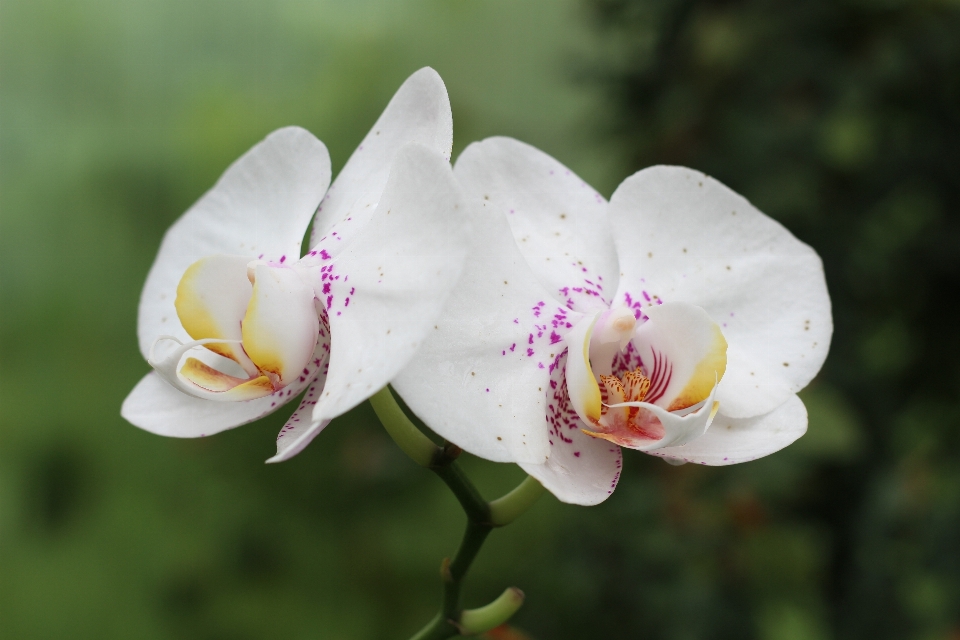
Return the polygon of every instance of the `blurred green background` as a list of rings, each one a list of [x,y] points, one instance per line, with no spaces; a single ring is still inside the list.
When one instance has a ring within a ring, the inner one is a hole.
[[[538,640],[599,638],[960,639],[960,215],[960,4],[954,0],[713,0],[347,1],[254,0],[2,0],[0,17],[0,636],[5,638],[406,639],[437,610],[439,560],[458,543],[463,515],[441,482],[403,457],[363,405],[337,421],[301,455],[285,464],[264,466],[284,414],[202,441],[172,441],[141,432],[119,418],[119,403],[147,368],[136,349],[135,324],[139,290],[163,232],[241,153],[276,127],[299,123],[326,142],[338,169],[406,76],[425,64],[439,70],[452,97],[456,153],[472,140],[495,134],[518,136],[556,156],[607,195],[630,172],[653,163],[681,163],[716,175],[822,253],[835,308],[836,334],[828,365],[804,395],[811,417],[809,433],[794,446],[761,461],[729,468],[671,467],[641,454],[627,455],[619,489],[603,506],[579,509],[546,497],[517,523],[492,535],[467,583],[466,605],[477,607],[513,583],[529,595],[515,622]],[[523,476],[516,469],[467,458],[464,463],[489,498],[505,491]]]

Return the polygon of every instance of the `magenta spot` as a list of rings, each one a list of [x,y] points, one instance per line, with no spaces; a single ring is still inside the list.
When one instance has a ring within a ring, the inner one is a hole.
[[[575,457],[580,457],[581,453],[582,452],[576,451],[574,453]]]
[[[281,263],[281,264],[285,262],[286,258],[286,256],[284,255],[282,255],[279,262]]]

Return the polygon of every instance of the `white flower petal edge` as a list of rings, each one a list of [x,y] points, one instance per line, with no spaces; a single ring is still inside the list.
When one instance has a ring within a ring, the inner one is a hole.
[[[684,301],[701,307],[720,325],[728,343],[728,366],[717,393],[721,414],[733,417],[749,417],[770,412],[810,382],[825,361],[832,333],[831,308],[821,261],[815,252],[775,221],[761,213],[744,198],[709,176],[683,167],[656,166],[640,171],[623,182],[611,198],[609,216],[613,226],[622,275],[615,301],[640,310],[659,301]]]
[[[398,152],[380,202],[363,234],[348,244],[342,254],[326,260],[313,252],[303,260],[304,267],[317,266],[317,290],[328,292],[324,300],[332,338],[327,381],[312,411],[312,424],[295,440],[285,443],[271,462],[284,460],[300,446],[300,439],[312,439],[327,420],[346,412],[383,387],[408,363],[432,329],[454,284],[459,280],[469,246],[470,218],[462,213],[467,203],[445,157],[421,145],[409,143]]]
[[[310,246],[315,249],[322,239],[331,238],[335,243],[348,239],[368,221],[376,208],[389,176],[394,159],[399,150],[408,143],[417,143],[435,151],[449,161],[452,147],[453,133],[452,113],[445,85],[435,70],[425,67],[412,74],[396,92],[379,118],[349,159],[330,188],[316,212],[311,233]],[[331,237],[335,225],[336,235]]]
[[[801,437],[807,430],[807,413],[803,403],[798,396],[794,395],[775,410],[767,414],[741,419],[718,415],[703,436],[683,446],[662,448],[648,453],[673,461],[686,462],[714,466],[722,466],[755,460],[781,450]]]

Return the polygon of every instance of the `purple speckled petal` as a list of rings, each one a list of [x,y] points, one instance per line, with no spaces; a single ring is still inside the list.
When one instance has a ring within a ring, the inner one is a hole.
[[[389,180],[373,218],[337,259],[316,266],[318,295],[326,307],[332,338],[329,376],[314,411],[314,422],[339,416],[380,390],[409,362],[433,328],[450,293],[460,276],[470,245],[471,218],[462,212],[467,203],[446,159],[434,150],[412,143],[399,151]]]
[[[138,336],[141,352],[146,359],[156,338],[161,335],[171,335],[185,342],[190,339],[180,324],[174,304],[177,286],[188,267],[199,259],[218,254],[259,258],[281,262],[298,259],[304,232],[329,183],[330,163],[326,147],[310,133],[300,128],[289,127],[273,132],[230,166],[214,186],[167,231],[142,292],[138,317]]]
[[[634,307],[638,316],[643,308],[663,302],[686,302],[702,307],[720,327],[728,344],[726,370],[716,395],[724,415],[743,418],[765,414],[781,405],[808,383],[819,370],[827,354],[832,332],[831,310],[821,262],[814,251],[730,189],[706,175],[686,168],[657,166],[641,171],[624,181],[611,198],[609,213],[620,262],[621,278],[615,302]]]
[[[371,218],[387,182],[395,156],[405,144],[414,143],[424,145],[449,161],[452,147],[452,115],[448,96],[442,79],[433,69],[426,67],[412,74],[400,87],[367,135],[352,155],[330,188],[316,213],[311,234],[310,248],[337,252],[339,245],[353,237]]]
[[[745,419],[729,418],[721,413],[717,415],[704,435],[686,445],[674,447],[668,447],[649,452],[649,454],[679,461],[714,466],[721,466],[750,461],[769,455],[791,444],[807,431],[807,413],[802,401],[794,394],[782,405],[770,413]]]
[[[312,417],[313,411],[326,380],[329,365],[328,360],[330,345],[328,338],[315,354],[316,358],[315,363],[319,362],[316,376],[308,387],[298,407],[287,421],[277,436],[277,452],[275,456],[266,461],[272,463],[284,461],[298,454],[329,424],[330,420],[315,422]]]
[[[556,368],[556,358],[564,351],[563,336],[584,316],[552,300],[516,247],[508,224],[499,211],[473,203],[475,250],[467,260],[462,279],[454,290],[440,319],[412,363],[392,382],[412,410],[437,433],[477,456],[500,462],[544,463],[551,451],[544,419],[551,368]]]
[[[579,418],[569,401],[564,375],[566,353],[557,357],[553,365],[546,396],[546,417],[549,447],[549,459],[543,464],[520,463],[520,466],[563,502],[588,506],[597,504],[605,500],[615,489],[621,473],[622,456],[620,447],[610,442],[588,436],[580,430],[587,426]]]
[[[504,214],[510,226],[520,251],[540,281],[554,299],[580,312],[590,312],[607,308],[617,286],[619,269],[606,211],[607,201],[580,178],[550,156],[531,146],[510,138],[494,137],[470,145],[457,160],[455,172],[467,192],[479,202]]]

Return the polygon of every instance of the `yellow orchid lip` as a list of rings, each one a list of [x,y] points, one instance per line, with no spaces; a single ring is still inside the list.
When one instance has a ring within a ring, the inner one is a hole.
[[[678,443],[708,424],[717,409],[712,399],[726,366],[726,342],[719,328],[701,308],[684,303],[668,303],[649,308],[644,323],[635,327],[630,322],[619,322],[626,314],[612,310],[583,321],[567,335],[568,347],[584,356],[567,359],[566,379],[571,404],[588,427],[584,432],[593,437],[608,440],[622,446],[645,450]],[[591,360],[611,358],[621,363],[634,362],[631,368],[596,378]],[[629,356],[622,359],[610,354],[609,344],[617,344]],[[624,340],[616,334],[617,330],[630,332],[629,339]]]
[[[180,375],[199,387],[214,392],[228,394],[235,400],[248,400],[270,395],[277,389],[269,377],[262,375],[254,378],[244,379],[228,375],[194,358],[188,358],[180,371]]]
[[[320,320],[313,289],[303,282],[297,270],[282,265],[236,256],[208,256],[192,264],[185,272],[178,286],[175,304],[182,326],[195,341],[186,344],[174,339],[180,346],[161,361],[151,357],[151,363],[166,379],[191,395],[220,400],[248,400],[271,395],[301,377],[312,355],[320,335]],[[210,363],[194,357],[187,357],[182,367],[177,368],[186,351],[199,347],[238,363],[246,374],[246,378],[226,373]],[[156,342],[169,338],[163,335]]]

